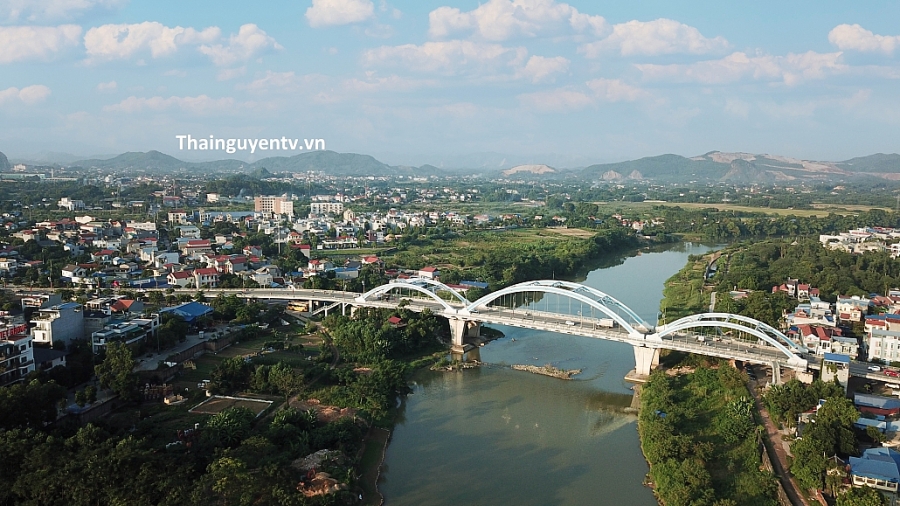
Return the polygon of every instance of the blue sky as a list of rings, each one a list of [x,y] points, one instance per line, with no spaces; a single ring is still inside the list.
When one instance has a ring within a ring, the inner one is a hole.
[[[283,2],[76,0],[0,0],[0,149],[14,159],[49,150],[85,155],[156,149],[186,159],[226,157],[225,153],[179,152],[176,135],[254,138],[323,138],[330,150],[371,154],[390,163],[439,163],[456,155],[491,152],[582,163],[615,161],[667,153],[691,156],[713,150],[767,153],[810,159],[839,160],[879,152],[898,152],[900,119],[900,2],[766,1],[748,2],[678,1],[604,2],[537,0],[442,1],[326,0]]]

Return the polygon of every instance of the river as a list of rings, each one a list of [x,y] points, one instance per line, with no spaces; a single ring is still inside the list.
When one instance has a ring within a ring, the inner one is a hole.
[[[413,377],[413,393],[404,399],[385,459],[379,487],[388,505],[656,505],[652,491],[641,484],[649,469],[640,450],[630,384],[622,379],[635,365],[630,345],[588,338],[501,326],[505,336],[477,350],[482,361],[491,365],[454,373],[422,371]],[[688,255],[708,252],[715,247],[682,242],[629,257],[611,266],[598,268],[575,280],[610,294],[633,309],[648,322],[655,325],[664,282],[686,264]],[[562,369],[583,369],[571,382],[508,369],[511,364],[553,365]]]

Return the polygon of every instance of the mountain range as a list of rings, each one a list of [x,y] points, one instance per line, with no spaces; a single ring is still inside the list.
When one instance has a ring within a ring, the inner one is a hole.
[[[796,181],[837,181],[869,177],[900,181],[900,154],[877,154],[836,162],[802,160],[777,155],[721,152],[713,151],[703,155],[691,157],[668,154],[615,163],[596,164],[581,168],[560,169],[541,164],[502,166],[486,170],[483,166],[475,168],[482,176],[539,179],[580,178],[596,181],[654,180],[670,182],[691,182],[772,183]],[[327,151],[312,151],[288,157],[270,157],[251,162],[229,159],[204,162],[187,162],[157,151],[125,153],[108,159],[89,159],[72,162],[67,166],[123,171],[159,172],[164,173],[181,171],[204,172],[233,172],[260,173],[263,168],[272,173],[317,171],[336,176],[425,176],[470,173],[474,171],[440,169],[432,165],[412,166],[386,164],[368,155]],[[5,155],[0,152],[0,171],[10,170],[10,164]]]

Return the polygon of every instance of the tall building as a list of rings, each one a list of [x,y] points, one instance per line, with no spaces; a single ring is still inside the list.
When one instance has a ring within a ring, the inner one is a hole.
[[[257,196],[255,199],[255,212],[278,215],[283,214],[293,217],[294,213],[293,208],[293,202],[289,199],[279,196]]]
[[[35,325],[33,329],[34,341],[52,346],[58,342],[63,342],[68,346],[72,341],[84,338],[84,322],[82,305],[74,302],[67,302],[62,304],[39,310],[32,320]]]

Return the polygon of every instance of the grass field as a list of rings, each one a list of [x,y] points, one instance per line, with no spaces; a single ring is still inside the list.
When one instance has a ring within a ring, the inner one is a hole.
[[[666,202],[597,202],[601,209],[610,212],[616,210],[647,210],[657,206],[680,207],[684,209],[707,209],[712,208],[722,211],[731,211],[770,214],[768,215],[808,217],[815,216],[823,217],[831,213],[844,215],[857,213],[874,209],[891,210],[887,208],[875,206],[853,205],[813,204],[814,209],[778,209],[746,206],[726,203],[688,203]]]
[[[269,400],[246,398],[240,398],[217,396],[213,396],[188,411],[191,413],[202,414],[216,414],[230,407],[243,407],[249,409],[257,416],[271,406],[273,401]]]

